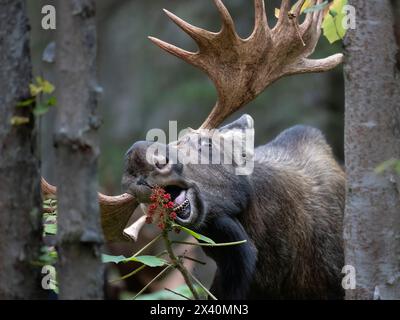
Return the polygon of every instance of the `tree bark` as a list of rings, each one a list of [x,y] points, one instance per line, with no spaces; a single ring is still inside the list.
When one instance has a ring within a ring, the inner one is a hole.
[[[26,2],[22,0],[0,0],[0,299],[20,299],[39,298],[43,292],[40,288],[40,268],[35,268],[33,263],[39,256],[42,235],[39,160],[37,154],[36,131],[31,107],[16,108],[17,103],[30,97],[29,86],[32,80],[29,41],[29,26],[26,14]],[[16,116],[29,119],[29,124],[11,125],[11,119]]]
[[[100,122],[97,114],[96,81],[96,40],[95,9],[94,0],[76,0],[72,1],[58,0],[57,5],[57,29],[56,33],[57,51],[56,61],[58,114],[56,124],[55,142],[56,146],[58,198],[58,245],[59,255],[58,276],[61,299],[103,299],[103,267],[100,260],[100,250],[103,239],[101,228],[97,194],[97,161],[99,153],[97,131]]]
[[[396,61],[399,51],[395,38],[394,1],[388,0],[350,0],[349,4],[356,8],[357,18],[357,26],[355,30],[349,30],[345,43],[346,56],[345,67],[346,104],[345,127],[345,153],[347,177],[347,199],[344,223],[345,228],[344,232],[346,264],[354,266],[356,271],[356,289],[346,291],[346,299],[400,299],[400,178],[393,171],[389,170],[382,174],[375,173],[374,169],[380,164],[392,158],[400,159],[400,72]]]

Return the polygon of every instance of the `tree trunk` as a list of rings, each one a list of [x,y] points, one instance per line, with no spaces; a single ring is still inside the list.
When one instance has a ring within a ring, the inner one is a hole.
[[[29,88],[32,79],[29,43],[29,27],[26,12],[26,3],[22,0],[0,0],[0,299],[22,299],[37,298],[45,291],[40,291],[40,268],[34,268],[32,262],[38,259],[42,235],[41,220],[41,207],[39,161],[37,154],[36,135],[34,120],[31,107],[16,108],[17,103],[30,97]],[[20,117],[30,121],[25,124],[15,125],[11,124],[13,117]]]
[[[374,173],[374,169],[380,164],[389,159],[400,159],[400,72],[396,61],[399,51],[395,38],[394,1],[386,0],[367,1],[363,0],[350,0],[349,4],[356,8],[357,18],[357,26],[355,30],[349,30],[345,43],[346,57],[345,67],[346,103],[345,130],[345,151],[347,178],[347,199],[344,223],[345,228],[344,232],[346,264],[354,266],[356,271],[356,289],[346,291],[346,299],[400,299],[400,179],[391,169],[381,174]]]
[[[100,261],[100,250],[103,239],[101,228],[97,194],[97,161],[99,153],[97,132],[99,121],[97,113],[96,84],[96,33],[94,0],[78,0],[72,1],[58,0],[57,5],[57,31],[56,35],[57,49],[56,65],[57,79],[57,92],[58,110],[55,139],[56,146],[58,198],[58,245],[59,255],[58,276],[61,299],[103,299],[103,267]]]

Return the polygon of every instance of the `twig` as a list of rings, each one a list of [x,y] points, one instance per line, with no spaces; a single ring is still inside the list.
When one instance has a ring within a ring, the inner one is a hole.
[[[134,275],[142,270],[148,266],[145,265],[143,265],[133,271],[117,279],[116,279],[109,281],[109,283],[113,283],[124,280]]]
[[[165,268],[157,275],[143,288],[137,293],[133,299],[134,300],[141,294],[155,281],[168,270],[174,266],[171,265],[169,265]]]
[[[206,262],[201,261],[197,259],[187,256],[183,255],[179,255],[181,256],[178,256],[178,258],[181,258],[190,260],[198,263],[204,265],[206,265]]]
[[[198,284],[213,300],[218,300],[202,283],[191,273],[189,273],[190,275]]]
[[[162,235],[162,233],[160,234],[152,240],[146,245],[132,256],[132,257],[136,257],[149,247],[157,241]]]
[[[289,18],[293,23],[296,30],[297,34],[301,41],[303,46],[305,47],[306,45],[300,32],[298,24],[296,20],[296,16],[297,17],[294,13],[289,13]]]
[[[181,260],[176,257],[172,249],[172,242],[169,240],[168,235],[168,231],[164,230],[162,234],[167,250],[168,253],[172,263],[175,267],[175,268],[179,270],[183,277],[187,285],[192,293],[195,300],[199,300],[200,298],[197,292],[194,288],[192,282],[191,282],[189,273],[182,263]]]
[[[183,244],[201,246],[217,247],[224,246],[230,246],[235,245],[242,244],[247,242],[247,240],[241,240],[241,241],[222,243],[213,243],[215,244],[207,243],[199,243],[180,241],[172,241],[171,244]]]
[[[184,298],[188,300],[193,300],[188,297],[182,294],[167,288],[164,288],[165,290],[177,295]]]

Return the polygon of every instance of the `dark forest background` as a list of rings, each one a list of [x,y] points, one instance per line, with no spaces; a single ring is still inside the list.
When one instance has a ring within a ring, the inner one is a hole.
[[[97,0],[98,47],[98,73],[99,85],[103,90],[99,97],[100,112],[103,122],[100,132],[101,143],[100,172],[101,191],[110,194],[119,194],[124,153],[134,141],[144,140],[148,130],[154,128],[168,129],[168,120],[177,119],[179,130],[187,127],[198,128],[216,101],[216,92],[211,82],[200,71],[176,58],[165,53],[151,43],[146,37],[152,35],[189,50],[197,50],[194,42],[163,14],[162,8],[166,8],[194,25],[218,32],[220,19],[212,1],[158,0],[147,1],[129,0]],[[343,161],[343,134],[344,94],[342,68],[338,67],[328,73],[300,75],[280,80],[242,111],[254,116],[256,132],[256,144],[264,144],[286,128],[299,123],[319,127],[325,134],[339,160]],[[54,1],[28,1],[32,32],[32,50],[34,73],[54,82],[54,63],[51,63],[51,43],[54,37],[54,31],[46,31],[41,28],[41,7]],[[41,118],[41,142],[43,174],[50,182],[54,182],[54,152],[52,138],[55,114],[53,110]],[[249,35],[253,26],[253,1],[231,0],[225,2],[235,20],[238,32],[243,38]],[[322,36],[314,57],[323,57],[342,50],[341,44],[330,45]],[[268,1],[266,5],[270,23],[274,23],[273,11],[280,1]],[[238,112],[233,118],[240,117]]]

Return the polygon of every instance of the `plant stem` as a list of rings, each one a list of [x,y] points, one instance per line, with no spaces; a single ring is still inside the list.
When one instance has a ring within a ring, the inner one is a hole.
[[[187,300],[193,300],[188,297],[182,294],[167,288],[165,288],[165,290],[170,292],[181,297],[185,298]]]
[[[175,267],[175,268],[179,270],[183,277],[188,287],[192,293],[195,300],[199,300],[200,298],[197,292],[194,287],[192,282],[190,279],[190,275],[189,273],[182,263],[180,259],[177,258],[172,249],[172,242],[169,240],[168,235],[168,231],[164,230],[162,234],[166,247],[168,253],[172,263]]]
[[[241,241],[222,243],[217,243],[213,244],[209,243],[199,243],[180,241],[174,241],[170,243],[172,244],[183,244],[201,246],[217,247],[224,246],[230,246],[235,245],[242,244],[247,242],[247,240],[241,240]]]
[[[132,257],[136,257],[149,247],[157,241],[162,235],[163,234],[160,234],[152,240],[146,245],[132,256]]]
[[[177,257],[180,258],[181,258],[190,260],[203,265],[206,265],[206,262],[201,261],[197,259],[187,256],[183,255]]]
[[[133,299],[134,300],[141,294],[155,281],[163,274],[168,270],[174,266],[170,265],[165,268],[144,287],[137,293]]]
[[[192,274],[190,272],[189,274],[199,285],[213,300],[218,300],[202,283]]]

